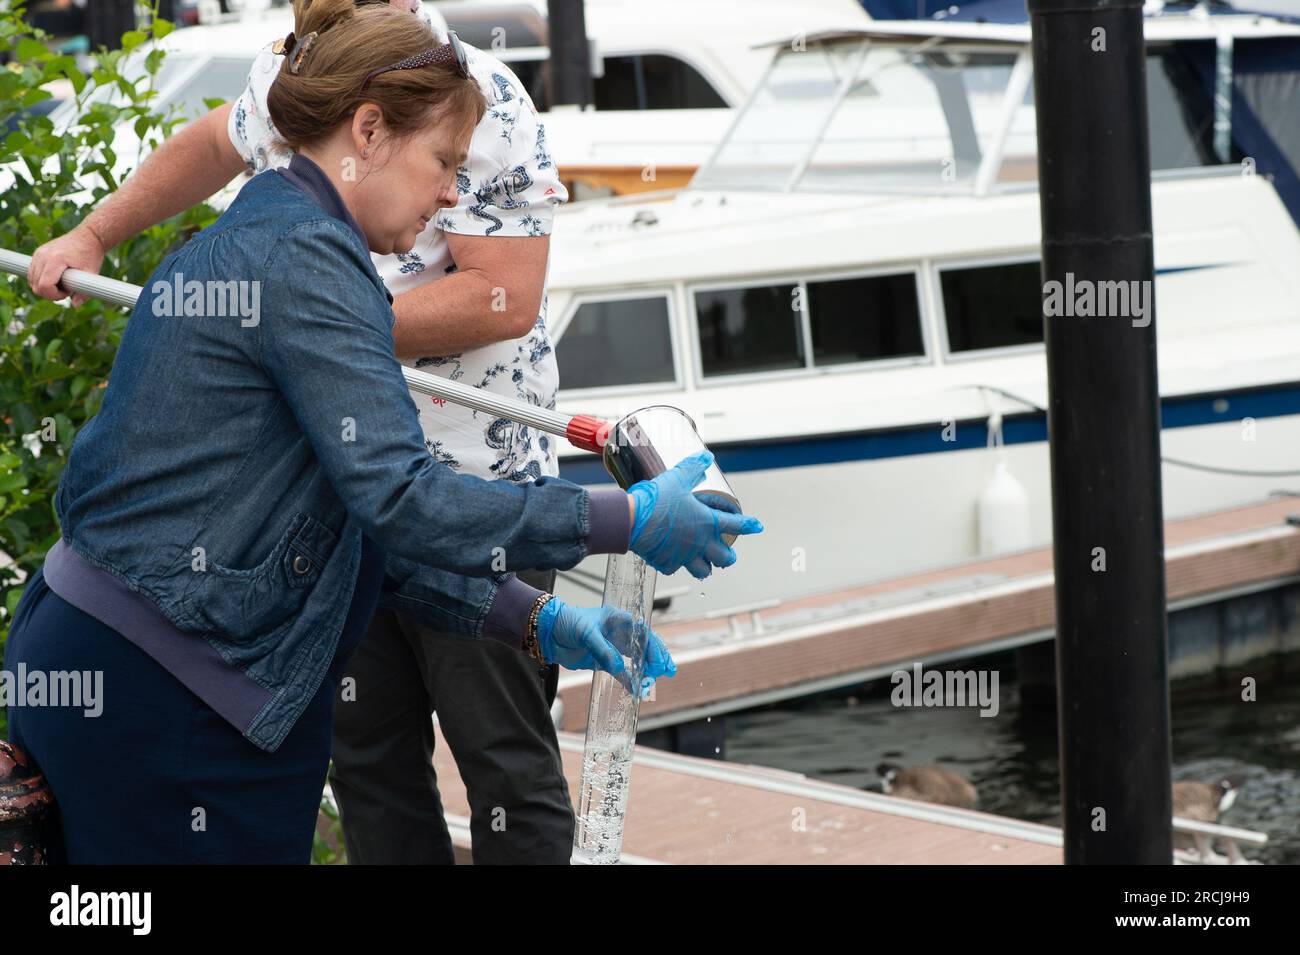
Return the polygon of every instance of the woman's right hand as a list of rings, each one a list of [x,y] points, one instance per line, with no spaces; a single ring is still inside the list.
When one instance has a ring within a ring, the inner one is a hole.
[[[735,513],[720,506],[712,506],[692,492],[713,462],[713,453],[706,451],[685,459],[676,466],[652,479],[634,484],[629,490],[634,502],[635,512],[629,548],[660,573],[671,574],[684,566],[695,578],[704,579],[710,575],[714,567],[728,567],[736,561],[736,553],[723,540],[724,536],[761,533],[763,526],[756,518]]]
[[[537,619],[538,644],[547,661],[572,669],[603,670],[617,677],[631,691],[623,657],[631,656],[635,634],[634,622],[630,613],[604,605],[592,608],[573,606],[553,597],[543,608]],[[676,666],[661,638],[647,627],[640,692],[644,692],[656,678],[675,676]]]
[[[82,224],[69,232],[40,246],[33,255],[28,271],[28,278],[32,291],[40,297],[57,301],[67,298],[70,293],[59,287],[59,281],[66,269],[72,268],[96,274],[100,271],[106,252],[99,240],[91,230]],[[73,293],[71,305],[77,306],[87,301],[87,296]]]

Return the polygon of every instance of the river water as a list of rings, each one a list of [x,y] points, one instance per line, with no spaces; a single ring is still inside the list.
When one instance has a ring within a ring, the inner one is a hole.
[[[878,763],[886,761],[904,765],[939,765],[961,772],[978,787],[979,810],[1057,826],[1061,825],[1055,707],[1023,703],[1016,674],[1014,653],[949,664],[954,669],[997,669],[1000,674],[1000,711],[992,718],[981,718],[977,707],[897,708],[889,701],[893,685],[885,680],[727,716],[725,759],[799,772],[818,779],[879,791]],[[1221,823],[1268,833],[1270,842],[1261,849],[1245,848],[1246,857],[1266,863],[1300,864],[1300,659],[1292,658],[1257,670],[1257,702],[1242,702],[1240,683],[1226,679],[1197,689],[1176,691],[1172,700],[1173,778],[1215,782],[1229,773],[1241,776],[1236,802],[1220,819]]]

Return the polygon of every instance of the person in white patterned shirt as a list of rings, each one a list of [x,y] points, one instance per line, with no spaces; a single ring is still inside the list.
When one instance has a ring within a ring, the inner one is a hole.
[[[573,812],[549,709],[558,673],[493,640],[466,640],[430,631],[410,616],[381,608],[347,669],[355,684],[336,705],[331,784],[340,806],[349,860],[356,863],[453,863],[453,854],[432,768],[434,710],[468,789],[475,863],[569,862],[573,833]],[[546,325],[545,279],[553,210],[568,198],[546,147],[544,129],[524,86],[501,61],[466,44],[467,60],[488,104],[457,178],[459,203],[442,211],[409,253],[373,257],[376,268],[394,298],[394,340],[399,360],[424,371],[545,407],[554,405],[559,375]],[[283,61],[269,42],[254,62],[244,94],[192,123],[159,147],[130,179],[71,232],[37,249],[29,275],[34,292],[56,300],[68,296],[56,284],[65,267],[98,272],[107,249],[214,194],[245,167],[254,174],[288,163],[289,153],[276,145],[265,96]],[[553,438],[522,425],[415,394],[429,453],[461,473],[521,482],[559,473]],[[417,0],[389,0],[446,33],[445,20]],[[519,573],[520,579],[545,591],[553,587],[554,573]]]
[[[546,147],[544,130],[532,101],[511,69],[491,55],[464,43],[470,70],[483,92],[489,106],[472,139],[469,158],[458,174],[459,202],[455,208],[442,211],[409,253],[373,256],[377,270],[394,297],[399,327],[396,338],[399,357],[411,367],[544,407],[554,407],[559,375],[547,329],[544,284],[531,281],[533,296],[506,286],[495,297],[508,326],[523,333],[506,339],[491,339],[474,348],[431,352],[418,334],[403,329],[403,294],[430,284],[463,262],[452,250],[467,245],[462,238],[541,238],[549,235],[556,206],[568,199]],[[415,396],[428,446],[436,458],[458,471],[518,481],[559,474],[553,439],[530,428],[424,396]],[[248,86],[229,111],[229,138],[253,173],[288,164],[290,153],[277,145],[266,107],[266,95],[282,61],[269,45],[260,52],[250,72]],[[516,316],[525,304],[530,321],[522,329]],[[528,300],[512,310],[511,292],[523,295]],[[436,31],[446,33],[445,22],[432,22]],[[537,243],[544,257],[547,242]],[[415,4],[418,15],[431,16]]]

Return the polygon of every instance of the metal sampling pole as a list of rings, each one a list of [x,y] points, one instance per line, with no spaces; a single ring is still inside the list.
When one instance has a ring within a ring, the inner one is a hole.
[[[562,436],[581,449],[601,454],[611,426],[609,422],[586,415],[569,416],[555,411],[507,398],[403,366],[402,370],[408,386],[412,391],[522,423],[548,433]],[[82,294],[133,309],[142,289],[138,286],[108,277],[74,269],[66,269],[58,282],[64,290]],[[31,259],[27,255],[0,248],[0,271],[26,276]]]
[[[1059,725],[1065,860],[1068,864],[1172,863],[1170,754],[1166,616],[1160,452],[1160,416],[1154,317],[1152,222],[1142,0],[1029,0],[1035,77],[1053,510]],[[1118,314],[1097,314],[1102,295],[1129,306]]]

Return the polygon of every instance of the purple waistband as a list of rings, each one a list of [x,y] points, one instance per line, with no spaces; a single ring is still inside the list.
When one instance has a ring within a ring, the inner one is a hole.
[[[174,626],[152,601],[131,589],[113,575],[89,563],[61,538],[45,557],[44,577],[51,590],[66,602],[113,629],[151,657],[242,734],[272,696],[271,691],[259,685],[223,659],[214,647],[200,635],[185,633]]]

